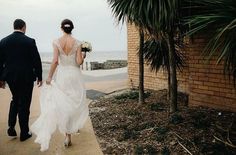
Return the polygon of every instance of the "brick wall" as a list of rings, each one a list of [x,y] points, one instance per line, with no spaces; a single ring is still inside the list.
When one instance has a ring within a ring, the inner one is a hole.
[[[205,46],[207,42],[207,38],[201,35],[194,37],[189,44],[184,50],[187,65],[184,69],[182,73],[177,72],[178,82],[178,91],[185,92],[189,94],[189,106],[197,106],[201,105],[215,108],[227,110],[236,111],[236,90],[231,82],[227,79],[228,77],[223,75],[223,64],[216,65],[216,60],[212,60],[207,64],[201,55],[201,51]],[[130,87],[138,87],[138,58],[137,51],[139,44],[139,35],[137,29],[131,25],[127,25],[128,33],[128,70],[129,80]],[[155,89],[153,90],[167,89],[167,76],[166,72],[161,70],[157,73],[151,72],[149,67],[145,63],[144,70],[144,84],[146,89]]]

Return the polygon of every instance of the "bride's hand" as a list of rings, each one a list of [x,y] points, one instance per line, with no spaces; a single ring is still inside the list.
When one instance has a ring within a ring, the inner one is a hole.
[[[86,52],[82,52],[83,59],[87,58],[86,57]]]
[[[46,83],[48,85],[50,85],[52,80],[52,78],[47,78]]]

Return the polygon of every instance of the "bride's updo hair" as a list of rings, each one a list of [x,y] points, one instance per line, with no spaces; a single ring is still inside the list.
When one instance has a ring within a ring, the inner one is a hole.
[[[71,34],[72,29],[73,31],[74,26],[72,21],[68,19],[64,19],[61,23],[61,27],[65,33],[70,34]]]

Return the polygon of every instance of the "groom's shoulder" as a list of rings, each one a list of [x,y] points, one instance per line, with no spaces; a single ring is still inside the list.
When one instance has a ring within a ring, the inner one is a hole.
[[[13,33],[5,37],[0,40],[1,43],[6,42],[8,42],[10,40],[17,40],[15,39],[23,41],[25,42],[25,41],[29,43],[35,43],[35,39],[30,37],[26,35],[18,35],[15,33]]]
[[[12,34],[9,35],[1,39],[0,42],[3,42],[9,40],[12,36]]]
[[[12,34],[9,35],[1,39],[0,40],[0,46],[4,46],[8,44],[10,40],[11,42],[12,38]]]
[[[35,42],[35,39],[30,37],[26,35],[24,35],[25,39],[29,41],[30,42]]]
[[[30,37],[26,35],[24,35],[26,39],[27,37],[27,39],[32,41],[36,39]]]

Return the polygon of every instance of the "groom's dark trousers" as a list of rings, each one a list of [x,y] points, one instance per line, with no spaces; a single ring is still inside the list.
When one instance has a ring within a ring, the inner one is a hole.
[[[29,122],[30,107],[34,82],[36,79],[40,81],[42,80],[42,68],[41,61],[36,45],[35,40],[28,37],[21,32],[16,31],[10,35],[0,41],[0,81],[6,81],[9,87],[12,94],[12,100],[10,106],[8,124],[10,128],[14,128],[16,124],[17,116],[18,115],[21,132],[21,136],[28,134],[29,130],[28,122]]]
[[[20,128],[22,132],[21,134],[24,135],[28,133],[29,129],[28,124],[30,111],[30,107],[32,95],[33,86],[33,82],[26,83],[22,84],[24,83],[21,81],[7,81],[8,84],[13,97],[11,102],[10,105],[9,116],[8,123],[9,127],[15,128],[17,115],[18,113]]]

